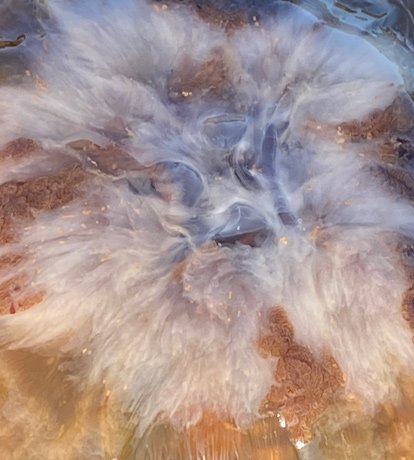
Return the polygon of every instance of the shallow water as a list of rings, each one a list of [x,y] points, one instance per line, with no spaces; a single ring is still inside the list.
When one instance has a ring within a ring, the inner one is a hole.
[[[409,459],[414,438],[413,356],[414,120],[413,8],[408,1],[177,2],[173,1],[114,0],[28,2],[4,1],[0,7],[0,308],[0,452],[3,459],[298,459]]]

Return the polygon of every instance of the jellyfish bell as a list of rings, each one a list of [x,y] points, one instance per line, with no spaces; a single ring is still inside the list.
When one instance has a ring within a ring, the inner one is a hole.
[[[43,6],[41,23],[45,33],[41,50],[28,39],[23,43],[30,68],[23,83],[3,82],[0,86],[0,223],[0,340],[2,367],[0,383],[0,451],[4,458],[26,458],[34,452],[41,458],[212,458],[274,458],[276,452],[295,459],[294,444],[300,452],[313,451],[319,432],[333,433],[337,424],[358,420],[379,426],[371,416],[380,405],[404,402],[403,375],[412,376],[412,261],[413,217],[411,160],[413,104],[406,92],[399,68],[361,36],[333,29],[299,7],[285,3],[263,7],[267,14],[254,13],[241,2],[231,22],[224,2],[213,2],[199,8],[191,2],[101,1],[89,2],[54,0]],[[385,452],[385,440],[379,440],[374,449]]]

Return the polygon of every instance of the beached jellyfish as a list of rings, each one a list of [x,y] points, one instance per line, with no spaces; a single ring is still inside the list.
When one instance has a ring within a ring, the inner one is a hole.
[[[0,9],[0,459],[85,460],[237,459],[252,460],[353,457],[359,459],[410,458],[413,443],[414,385],[414,281],[413,274],[414,206],[413,152],[414,128],[412,32],[393,36],[395,10],[412,19],[412,10],[403,2],[336,2],[145,0],[56,0],[28,2],[7,0]]]

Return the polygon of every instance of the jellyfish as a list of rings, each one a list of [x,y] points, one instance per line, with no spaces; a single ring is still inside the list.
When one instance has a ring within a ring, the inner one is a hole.
[[[414,203],[413,154],[414,108],[406,64],[410,51],[387,35],[375,40],[359,21],[366,8],[346,26],[337,18],[342,17],[330,2],[320,2],[326,9],[281,1],[252,2],[125,0],[51,0],[2,8],[10,22],[0,45],[7,72],[0,74],[0,449],[1,458],[158,460],[163,458],[190,459],[339,458],[347,448],[358,458],[383,458],[399,454],[392,428],[398,425],[412,442],[412,422],[399,405],[411,408],[414,358],[413,273]],[[380,27],[382,15],[370,25]],[[20,62],[11,72],[9,62]]]

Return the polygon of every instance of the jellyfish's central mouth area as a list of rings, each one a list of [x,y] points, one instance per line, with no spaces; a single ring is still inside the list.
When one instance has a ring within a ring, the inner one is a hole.
[[[203,123],[200,132],[209,146],[209,155],[215,158],[201,165],[184,154],[180,160],[167,160],[159,161],[128,177],[129,188],[137,195],[150,196],[160,199],[186,217],[178,222],[182,227],[182,237],[186,237],[192,245],[199,246],[212,240],[220,246],[231,246],[238,244],[259,247],[275,237],[275,226],[282,225],[293,227],[297,225],[297,219],[289,209],[288,200],[281,184],[279,132],[276,126],[273,122],[261,123],[258,115],[246,116],[235,114],[223,114],[207,117]]]

